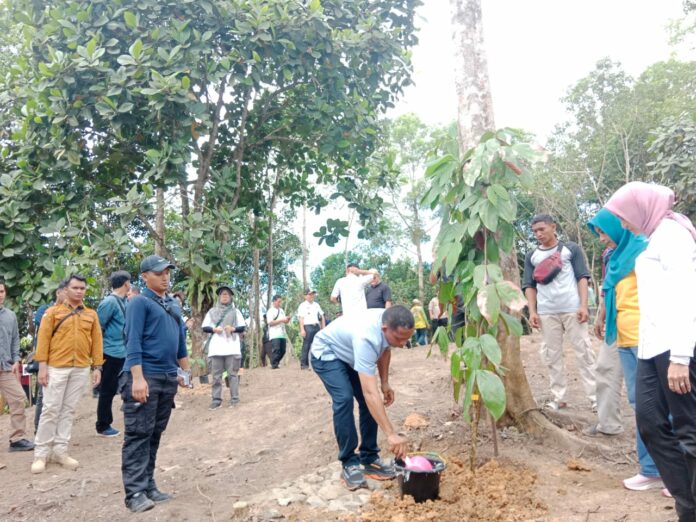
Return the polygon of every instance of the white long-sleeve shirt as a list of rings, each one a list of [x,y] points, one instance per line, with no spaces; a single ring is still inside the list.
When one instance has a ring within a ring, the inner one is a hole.
[[[635,268],[638,285],[638,297],[640,308],[639,337],[638,358],[649,359],[668,351],[673,362],[688,363],[688,358],[694,356],[694,347],[696,340],[696,243],[689,232],[674,220],[663,219],[651,236],[646,250],[637,258]]]
[[[241,350],[240,335],[236,333],[228,334],[224,331],[221,333],[213,333],[208,348],[208,357],[218,356],[241,355]],[[212,320],[210,311],[205,317],[201,327],[213,327],[216,325]],[[236,322],[237,326],[246,326],[246,323],[241,313],[237,310],[237,315]]]

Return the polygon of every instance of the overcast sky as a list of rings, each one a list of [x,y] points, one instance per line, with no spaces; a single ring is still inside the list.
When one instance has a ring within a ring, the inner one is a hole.
[[[592,70],[597,61],[607,56],[623,64],[629,74],[638,75],[648,66],[658,61],[668,59],[675,50],[668,45],[667,25],[670,20],[682,17],[682,0],[482,0],[485,39],[497,127],[518,127],[535,133],[542,143],[556,125],[566,119],[561,99],[569,87]],[[427,124],[444,124],[456,119],[456,102],[453,72],[453,48],[451,34],[449,0],[424,0],[424,5],[418,10],[419,44],[413,51],[414,77],[415,85],[408,88],[390,117],[414,111]],[[326,219],[326,209],[319,218],[313,218],[308,226],[312,268],[330,253],[344,251],[344,240],[332,249],[325,246],[316,246],[316,239],[310,236]],[[696,59],[693,55],[683,53],[677,56],[682,59]],[[351,237],[350,246],[355,245],[358,239]],[[338,217],[335,209],[331,209],[332,217]]]

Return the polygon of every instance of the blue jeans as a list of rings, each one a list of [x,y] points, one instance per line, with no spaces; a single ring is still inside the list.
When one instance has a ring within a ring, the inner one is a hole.
[[[377,437],[378,425],[370,413],[365,400],[357,372],[347,364],[339,359],[329,360],[321,360],[312,355],[311,359],[312,367],[321,380],[332,399],[333,419],[334,430],[339,448],[338,457],[344,467],[361,464],[368,465],[378,459],[380,450],[377,444]],[[360,429],[361,441],[358,455],[354,452],[358,446],[358,439],[353,412],[354,408],[354,399],[358,401],[360,418]]]
[[[623,368],[624,378],[627,390],[627,396],[630,406],[635,410],[636,401],[635,398],[636,374],[637,370],[637,347],[619,347],[618,350],[621,362]],[[636,427],[636,446],[641,475],[648,477],[660,477],[658,470],[643,441]]]

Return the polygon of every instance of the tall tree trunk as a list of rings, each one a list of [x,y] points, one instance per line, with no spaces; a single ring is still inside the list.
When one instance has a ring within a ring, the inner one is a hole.
[[[345,245],[344,250],[344,268],[348,264],[349,260],[348,250],[350,237],[350,233],[352,228],[353,220],[355,216],[355,212],[352,208],[349,213],[348,229],[348,233],[346,237]]]
[[[424,284],[424,274],[422,252],[422,242],[423,236],[418,207],[418,202],[414,199],[413,203],[414,227],[416,227],[412,236],[414,245],[416,250],[417,262],[418,288],[418,296],[422,303],[425,299]]]
[[[475,145],[483,132],[494,129],[495,125],[486,54],[484,45],[481,0],[450,0],[452,13],[453,38],[455,49],[455,85],[458,103],[458,128],[460,149],[462,153]]]
[[[155,254],[164,257],[166,252],[164,244],[165,242],[165,234],[164,215],[165,211],[164,190],[163,188],[156,188],[156,205],[155,228],[157,235],[155,238]]]
[[[274,280],[273,276],[274,270],[273,258],[274,252],[273,248],[274,232],[274,209],[276,202],[276,194],[275,190],[271,199],[269,212],[268,215],[268,237],[266,257],[266,265],[268,285],[267,292],[267,306],[270,305],[273,293],[273,288]]]
[[[260,279],[259,275],[260,267],[260,251],[255,244],[252,250],[252,269],[251,292],[249,303],[250,321],[254,327],[250,331],[247,348],[249,355],[249,367],[253,368],[258,366],[262,347],[262,336],[263,326],[260,315]],[[257,236],[257,221],[253,213],[250,210],[249,215],[250,226],[254,240]]]
[[[481,8],[481,0],[451,0],[453,35],[456,50],[455,69],[456,90],[458,98],[458,123],[460,151],[464,152],[477,144],[480,137],[484,132],[495,129],[487,62],[484,44]],[[505,328],[499,328],[498,340],[503,354],[502,364],[507,370],[503,378],[505,385],[507,402],[506,417],[528,431],[540,431],[544,427],[552,426],[546,418],[538,412],[523,366],[520,350],[520,341],[518,337],[505,335]],[[511,252],[502,253],[500,263],[504,278],[519,286],[519,269],[514,246]]]
[[[307,224],[306,215],[307,209],[305,203],[302,210],[302,271],[303,289],[308,289],[309,287],[307,273],[307,261],[308,254],[307,243],[306,228]]]

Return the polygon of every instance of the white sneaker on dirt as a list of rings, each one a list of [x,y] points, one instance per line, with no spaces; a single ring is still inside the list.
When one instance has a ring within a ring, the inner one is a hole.
[[[672,494],[671,494],[667,488],[663,488],[661,491],[661,495],[664,497],[669,498],[673,498]]]
[[[46,460],[43,458],[36,458],[33,462],[31,466],[31,473],[33,474],[37,474],[42,473],[45,471],[46,467]]]
[[[662,488],[663,484],[661,478],[657,477],[646,477],[639,473],[633,477],[623,480],[623,484],[626,489],[637,491],[643,491],[655,488]]]
[[[553,411],[558,411],[561,409],[567,408],[567,403],[563,401],[553,400],[551,400],[545,404],[545,407]]]
[[[69,469],[75,471],[79,466],[79,462],[75,459],[71,457],[66,454],[54,454],[51,459],[51,461]]]

